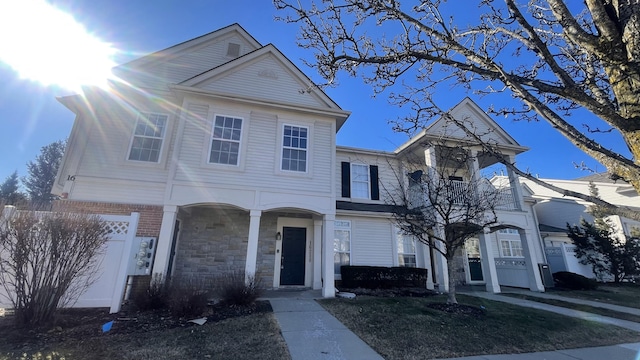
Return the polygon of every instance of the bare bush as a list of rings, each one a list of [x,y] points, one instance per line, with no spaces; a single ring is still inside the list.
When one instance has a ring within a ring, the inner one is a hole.
[[[233,271],[224,274],[219,278],[218,283],[219,290],[222,302],[228,305],[237,305],[244,306],[252,304],[262,295],[263,291],[261,287],[261,283],[253,274],[245,278],[245,273],[241,271]]]
[[[71,305],[97,280],[96,271],[107,240],[107,228],[99,216],[74,213],[62,213],[27,211],[14,211],[10,213],[6,209],[1,218],[0,229],[0,282],[15,310],[16,320],[21,325],[37,325],[46,323],[51,319],[57,308]]]

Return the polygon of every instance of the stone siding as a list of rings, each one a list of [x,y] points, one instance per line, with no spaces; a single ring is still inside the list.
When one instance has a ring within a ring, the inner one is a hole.
[[[214,281],[220,276],[226,273],[244,271],[248,241],[249,227],[249,212],[232,209],[192,208],[189,215],[181,215],[181,225],[180,234],[177,246],[173,274],[174,278],[188,278],[206,281]],[[257,264],[257,275],[263,288],[271,288],[273,283],[273,271],[275,251],[276,216],[263,213],[261,217],[259,234]]]

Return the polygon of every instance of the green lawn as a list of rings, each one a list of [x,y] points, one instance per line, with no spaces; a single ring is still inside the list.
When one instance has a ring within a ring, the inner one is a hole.
[[[640,334],[626,329],[562,316],[552,313],[462,295],[458,295],[459,303],[486,308],[486,315],[477,316],[447,313],[427,307],[430,302],[445,302],[447,298],[443,295],[426,298],[405,298],[359,297],[353,300],[341,299],[329,299],[319,301],[323,306],[371,346],[386,359],[411,359],[442,358],[485,354],[518,353],[615,344],[640,341]]]
[[[603,302],[616,305],[638,308],[640,308],[640,285],[636,284],[601,284],[597,290],[558,290],[550,289],[547,291],[551,294],[588,300]]]

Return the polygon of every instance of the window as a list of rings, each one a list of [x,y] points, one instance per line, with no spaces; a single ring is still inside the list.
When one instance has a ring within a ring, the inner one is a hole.
[[[289,125],[284,125],[283,139],[282,160],[281,169],[286,171],[307,172],[307,159],[308,137],[308,128]]]
[[[416,245],[415,238],[409,235],[398,233],[397,236],[398,266],[405,267],[416,267]]]
[[[341,170],[342,174],[341,181],[342,190],[341,194],[343,198],[352,198],[378,200],[380,199],[379,193],[378,176],[378,166],[372,165],[356,164],[352,164],[349,162],[341,162]]]
[[[368,199],[370,198],[369,193],[369,168],[367,165],[355,164],[351,164],[351,198],[361,198]]]
[[[216,114],[213,126],[211,148],[208,162],[213,163],[229,165],[238,165],[240,146],[242,124],[243,120],[239,118],[217,115]]]
[[[343,265],[350,265],[350,249],[351,227],[351,221],[337,220],[334,223],[334,274],[341,274],[340,267]]]
[[[517,229],[509,228],[506,228],[498,230],[498,235],[500,246],[500,250],[503,257],[524,257],[523,252],[521,241],[519,236],[519,232]]]
[[[128,159],[136,161],[155,162],[159,161],[167,123],[168,116],[161,114],[152,114],[140,114],[137,121],[132,140]]]

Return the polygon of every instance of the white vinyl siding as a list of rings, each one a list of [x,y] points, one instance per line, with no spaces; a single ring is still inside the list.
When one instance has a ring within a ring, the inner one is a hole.
[[[351,164],[351,197],[353,198],[370,199],[370,174],[368,165],[358,164]]]
[[[393,240],[394,234],[394,227],[388,218],[382,218],[376,219],[352,217],[350,219],[352,223],[351,256],[351,264],[356,265],[387,266],[394,266],[394,248],[395,244]]]
[[[303,127],[291,125],[284,125],[283,132],[283,139],[281,165],[281,170],[290,171],[303,172],[307,172],[307,159],[308,137],[309,132],[307,127]]]
[[[166,130],[168,116],[163,114],[143,113],[138,117],[131,142],[128,159],[134,161],[153,162],[157,163],[160,158]]]
[[[213,124],[212,137],[209,155],[209,162],[213,163],[229,165],[238,165],[240,150],[242,129],[243,119],[228,116],[216,115]]]
[[[350,265],[351,251],[351,222],[343,220],[335,220],[334,237],[334,274],[341,274],[341,266],[346,265]]]

